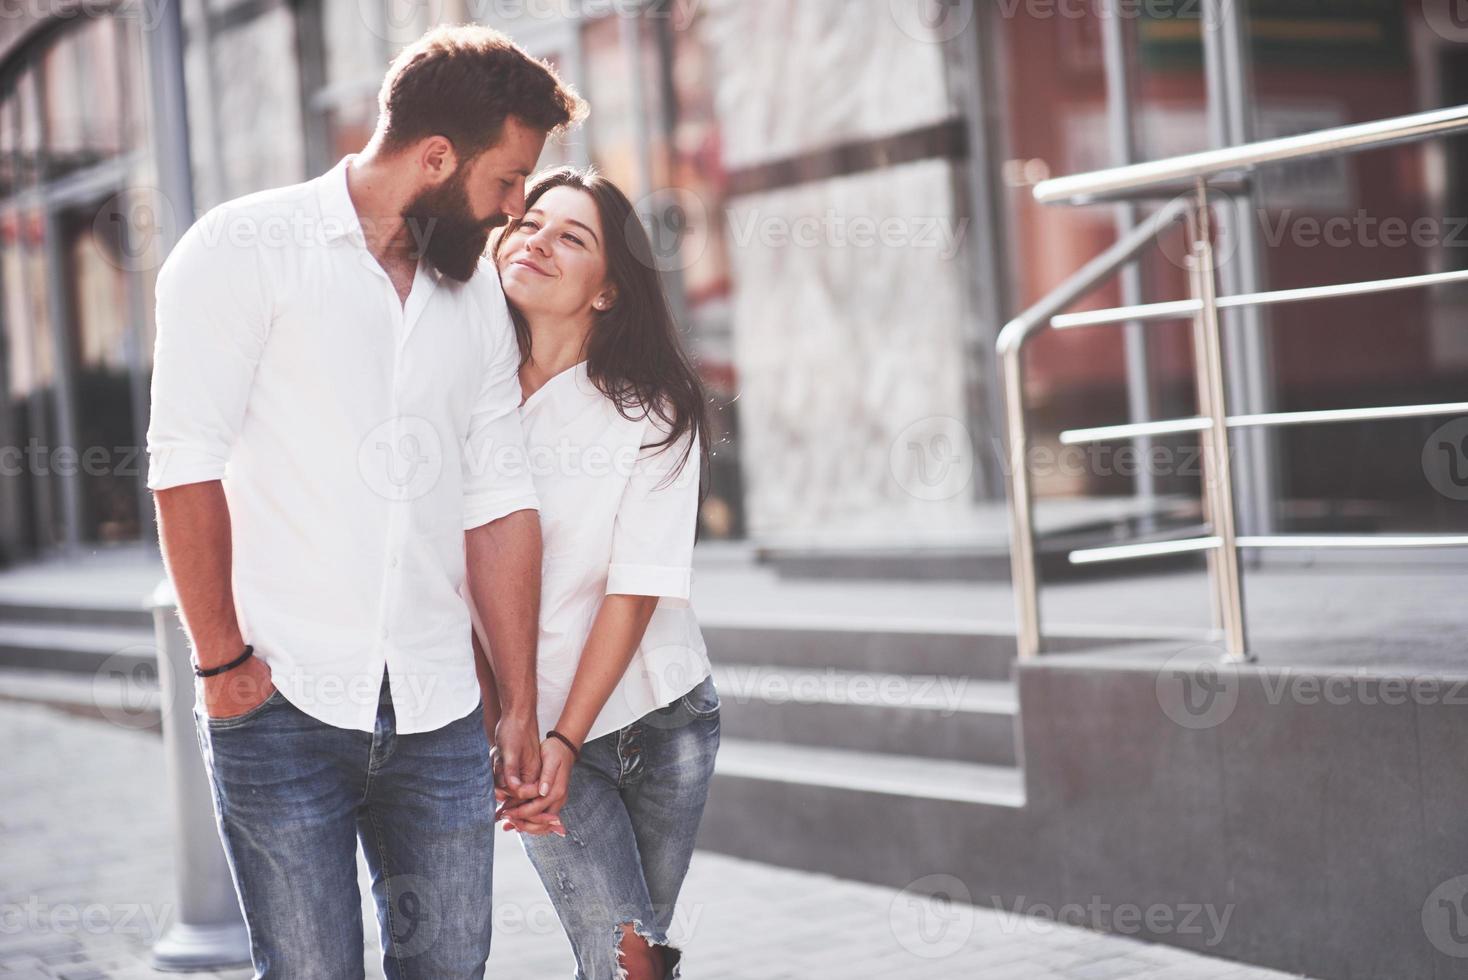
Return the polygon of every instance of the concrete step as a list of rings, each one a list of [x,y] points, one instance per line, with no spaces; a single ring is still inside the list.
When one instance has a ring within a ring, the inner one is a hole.
[[[1014,627],[1009,623],[962,619],[795,615],[756,612],[738,617],[727,615],[701,616],[700,624],[713,661],[750,665],[841,670],[902,675],[934,675],[997,681],[1010,681],[1017,648]],[[1046,652],[1065,653],[1176,636],[1179,631],[1142,627],[1121,629],[1101,626],[1049,627],[1045,636]]]
[[[768,541],[754,547],[758,560],[784,578],[821,580],[954,581],[1009,583],[1011,569],[1007,511],[1002,503],[980,506],[978,524],[956,529],[942,541],[899,544],[883,541],[884,530],[870,529],[848,533],[841,545],[797,540]],[[1038,533],[1036,559],[1043,579],[1051,582],[1110,574],[1106,566],[1072,564],[1068,557],[1073,550],[1135,540],[1142,535],[1159,533],[1180,536],[1203,520],[1198,500],[1180,494],[1148,501],[1132,498],[1097,498],[1067,501],[1049,499],[1040,502],[1035,516]],[[1195,554],[1153,559],[1153,567],[1188,567],[1199,560]]]
[[[55,625],[135,629],[152,629],[152,613],[139,603],[135,608],[114,604],[77,601],[60,602],[0,593],[0,624]]]
[[[715,663],[715,676],[722,702],[722,731],[741,739],[1007,766],[1016,765],[1017,694],[1013,683],[959,677],[881,674],[847,671]]]
[[[981,873],[970,881],[975,895],[1002,894],[1012,881],[1033,880],[1035,863],[1043,858],[1030,843],[1034,835],[1026,823],[1024,776],[1016,768],[774,743],[725,736],[720,747],[715,775],[698,836],[698,847],[748,859],[904,888],[930,874],[976,863]]]
[[[156,681],[135,673],[110,673],[86,674],[74,671],[40,670],[16,667],[0,670],[0,701],[42,704],[75,715],[103,720],[133,730],[159,730],[162,700]]]
[[[152,628],[36,623],[0,622],[0,668],[15,668],[95,674],[99,672],[120,672],[142,676],[156,676],[156,647]]]
[[[1019,808],[1025,803],[1023,776],[1017,768],[1009,767],[732,738],[723,738],[719,750],[715,778],[824,788],[842,793],[901,797]]]

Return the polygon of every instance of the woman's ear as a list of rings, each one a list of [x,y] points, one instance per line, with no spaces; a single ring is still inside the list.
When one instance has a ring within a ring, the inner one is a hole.
[[[616,304],[617,298],[617,291],[615,286],[609,286],[597,296],[593,302],[594,308],[600,312],[605,312],[611,309]]]

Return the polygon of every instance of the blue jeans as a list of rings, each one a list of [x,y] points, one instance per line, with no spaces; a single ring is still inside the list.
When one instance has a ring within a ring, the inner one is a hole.
[[[711,677],[707,678],[685,696],[622,729],[586,743],[572,771],[567,799],[560,813],[567,835],[524,836],[524,845],[556,909],[576,956],[578,980],[615,980],[619,974],[618,945],[624,924],[631,924],[650,944],[666,946],[676,900],[689,866],[720,740],[719,697]],[[668,976],[678,977],[680,952],[667,948]]]
[[[249,931],[256,978],[272,980],[357,980],[364,976],[364,937],[355,857],[359,838],[369,865],[383,944],[384,971],[388,980],[481,980],[490,949],[494,798],[488,746],[479,709],[433,732],[396,735],[394,713],[385,676],[374,733],[332,727],[302,712],[277,691],[261,705],[238,718],[210,719],[195,708],[195,723],[212,786],[221,836]]]

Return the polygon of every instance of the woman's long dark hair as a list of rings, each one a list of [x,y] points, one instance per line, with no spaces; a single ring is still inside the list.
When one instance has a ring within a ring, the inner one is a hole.
[[[592,197],[600,214],[609,278],[616,288],[616,300],[609,310],[598,312],[586,348],[588,377],[615,404],[622,417],[638,422],[653,413],[667,425],[668,436],[644,448],[661,451],[690,437],[674,475],[685,466],[696,435],[701,448],[699,464],[702,490],[707,491],[706,473],[709,459],[707,403],[701,380],[685,351],[661,282],[650,241],[632,203],[615,184],[594,170],[560,167],[535,175],[526,191],[525,209],[528,213],[547,192],[561,186],[581,191]],[[523,364],[531,357],[531,338],[527,320],[510,304]],[[495,246],[497,264],[502,246],[519,224],[512,221]]]

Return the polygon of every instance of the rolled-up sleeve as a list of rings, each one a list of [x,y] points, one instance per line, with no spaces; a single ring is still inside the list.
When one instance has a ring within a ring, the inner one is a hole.
[[[697,437],[689,433],[672,446],[644,450],[639,454],[618,507],[613,531],[612,556],[605,593],[662,597],[676,604],[686,603],[692,591],[692,560],[700,492],[700,446]],[[666,437],[666,431],[659,424],[648,425],[651,443]]]
[[[245,419],[250,392],[270,328],[271,311],[259,248],[231,244],[227,212],[216,210],[197,222],[180,240],[159,272],[156,288],[156,333],[147,442],[149,461],[147,487],[155,491],[223,478],[230,453]]]
[[[521,391],[518,378],[519,350],[506,312],[503,323],[494,324],[495,341],[485,363],[464,449],[463,500],[463,527],[465,531],[485,525],[520,510],[538,510],[539,504],[527,462],[519,412]]]

